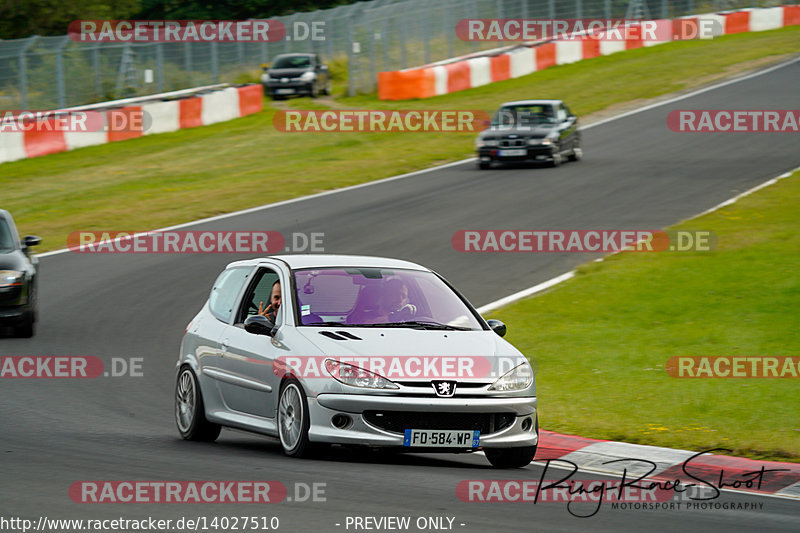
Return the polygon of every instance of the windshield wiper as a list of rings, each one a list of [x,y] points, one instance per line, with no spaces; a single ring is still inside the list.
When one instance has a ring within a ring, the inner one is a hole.
[[[304,323],[301,325],[308,326],[331,326],[352,327],[354,324],[347,324],[336,321],[325,321],[321,322]]]
[[[381,323],[374,324],[370,324],[370,326],[381,327],[411,327],[429,330],[440,330],[463,331],[469,331],[473,329],[468,327],[455,326],[433,322],[419,321],[405,321],[401,322]]]

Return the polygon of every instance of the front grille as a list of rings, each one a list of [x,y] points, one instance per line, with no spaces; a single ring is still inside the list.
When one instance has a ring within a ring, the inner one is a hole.
[[[514,421],[515,417],[514,413],[457,413],[435,412],[387,411],[365,411],[363,416],[367,422],[379,428],[390,432],[402,434],[406,429],[479,430],[482,435],[494,433],[510,426]]]
[[[527,143],[526,139],[502,139],[499,143],[500,148],[519,148],[526,147]]]

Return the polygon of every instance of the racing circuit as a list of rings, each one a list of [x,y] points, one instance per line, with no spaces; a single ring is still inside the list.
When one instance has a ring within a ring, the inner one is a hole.
[[[456,518],[435,523],[461,531],[496,531],[501,519],[504,531],[571,530],[586,526],[598,531],[643,530],[786,531],[797,526],[798,502],[749,494],[722,493],[719,502],[763,502],[759,511],[683,510],[679,512],[602,510],[587,523],[570,515],[563,504],[462,503],[454,494],[462,480],[488,478],[539,479],[542,463],[501,475],[491,470],[483,457],[468,455],[389,455],[334,449],[318,460],[294,460],[283,456],[277,441],[225,429],[216,444],[181,442],[173,419],[173,391],[179,342],[184,328],[202,304],[215,276],[227,263],[241,257],[225,255],[102,255],[58,253],[41,258],[40,333],[32,339],[3,339],[6,355],[95,355],[109,365],[111,358],[143,357],[143,377],[85,380],[3,380],[0,419],[4,435],[0,458],[2,506],[23,517],[82,518],[278,515],[283,531],[345,531],[346,517],[400,515]],[[453,249],[450,238],[458,230],[494,228],[611,228],[658,229],[688,218],[800,164],[800,147],[796,135],[781,133],[675,133],[667,128],[667,114],[676,109],[745,109],[796,109],[800,63],[796,60],[762,74],[590,127],[583,132],[584,161],[551,169],[514,168],[479,171],[472,160],[333,193],[328,193],[192,225],[193,230],[273,230],[285,233],[325,231],[325,252],[389,256],[412,260],[439,271],[478,307],[563,273],[599,255],[583,254],[462,254]],[[295,483],[325,483],[325,502],[286,502],[274,505],[78,505],[68,498],[70,484],[84,480],[275,480],[284,483],[293,497]],[[510,323],[510,329],[536,325]]]

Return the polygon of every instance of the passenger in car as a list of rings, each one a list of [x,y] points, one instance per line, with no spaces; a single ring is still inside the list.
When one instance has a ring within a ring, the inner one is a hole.
[[[277,313],[281,304],[281,285],[279,279],[272,284],[269,303],[265,309],[263,305],[263,301],[259,302],[259,309],[257,314],[267,317],[271,322],[275,323],[277,318]]]

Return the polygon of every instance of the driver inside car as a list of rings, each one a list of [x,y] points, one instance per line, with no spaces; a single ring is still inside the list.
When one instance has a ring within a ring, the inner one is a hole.
[[[375,318],[372,322],[377,323],[390,322],[394,323],[408,321],[413,319],[417,312],[416,306],[410,303],[408,299],[408,288],[402,280],[398,279],[393,279],[386,282],[383,289],[383,293],[381,303],[381,309],[382,315]]]

